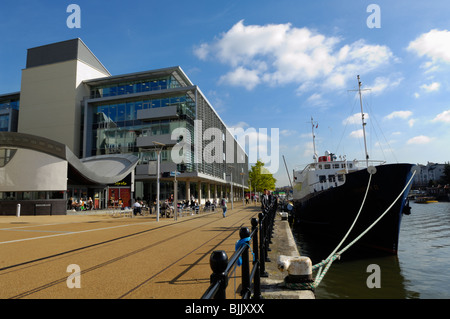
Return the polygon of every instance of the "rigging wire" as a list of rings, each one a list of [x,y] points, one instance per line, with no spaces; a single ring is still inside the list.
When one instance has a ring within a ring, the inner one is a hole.
[[[384,133],[370,105],[366,100],[365,104],[370,111],[371,117],[374,121],[378,128],[384,140],[384,141],[388,147],[396,163],[399,163],[397,158],[389,142],[384,134]],[[387,160],[387,156],[386,156],[381,143],[381,139],[378,137],[377,130],[377,129],[373,124],[371,120],[370,123],[374,133],[375,134],[379,144],[379,146],[385,160]],[[372,94],[371,97],[372,99]]]
[[[334,153],[337,154],[338,154],[339,149],[342,141],[346,132],[347,127],[349,123],[349,121],[346,121],[345,124],[344,129],[342,133],[341,137]],[[347,116],[347,119],[354,114],[354,110],[357,100],[355,99],[352,100],[354,101],[351,109],[350,114],[351,115]],[[351,91],[348,91],[347,94],[347,99],[351,99],[349,97],[349,92]]]

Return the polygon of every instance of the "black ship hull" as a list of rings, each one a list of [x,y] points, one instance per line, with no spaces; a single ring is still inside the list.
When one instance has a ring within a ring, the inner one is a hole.
[[[364,169],[346,174],[346,182],[341,186],[310,194],[302,199],[294,200],[293,224],[296,231],[307,233],[309,238],[316,243],[322,243],[332,250],[338,245],[350,228],[355,219],[363,201],[369,179],[369,172]],[[407,184],[411,176],[412,164],[391,164],[376,166],[377,172],[373,175],[366,201],[356,224],[341,249],[369,227],[395,200]],[[396,255],[398,251],[398,245],[400,226],[410,184],[408,188],[381,220],[351,248],[346,252],[350,255],[355,252],[368,251],[391,255]]]

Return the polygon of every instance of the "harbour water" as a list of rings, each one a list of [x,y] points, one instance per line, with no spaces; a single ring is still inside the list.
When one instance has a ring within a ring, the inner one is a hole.
[[[346,260],[345,252],[339,261],[334,262],[319,286],[316,290],[316,299],[379,299],[450,299],[450,203],[444,202],[425,204],[416,204],[411,202],[411,215],[403,216],[400,235],[398,256],[392,256]],[[330,252],[323,251],[303,234],[294,232],[301,255],[310,257],[314,263],[318,262],[327,257]],[[373,284],[376,273],[378,272],[380,288],[375,287],[369,288]],[[379,271],[373,270],[370,265],[379,265]]]

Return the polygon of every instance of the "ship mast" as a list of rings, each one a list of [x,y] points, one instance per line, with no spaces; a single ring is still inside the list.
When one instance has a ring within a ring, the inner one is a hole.
[[[366,124],[364,120],[364,116],[362,100],[361,86],[362,84],[360,80],[360,76],[358,75],[357,74],[358,85],[358,89],[360,101],[361,113],[362,121],[362,125],[364,141],[365,151],[366,160],[366,164],[367,168],[369,165],[368,160],[369,162],[369,157],[367,149],[366,136],[365,128]]]
[[[313,158],[315,163],[317,163],[317,160],[318,156],[316,152],[315,140],[314,127],[314,121],[312,116],[311,118],[312,134],[313,142],[313,146],[314,154]]]

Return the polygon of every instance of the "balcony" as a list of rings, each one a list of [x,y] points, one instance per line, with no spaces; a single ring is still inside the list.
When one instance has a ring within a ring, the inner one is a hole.
[[[151,108],[139,110],[137,112],[137,119],[146,122],[144,121],[160,120],[165,119],[178,118],[177,107],[177,105],[168,105],[170,106],[155,108]]]
[[[153,141],[164,144],[167,146],[172,146],[176,144],[177,144],[177,140],[172,140],[171,138],[171,134],[163,134],[161,135],[160,135],[141,136],[136,139],[136,146],[139,147],[143,148],[152,147],[156,145],[153,143]]]
[[[151,161],[147,164],[140,164],[136,166],[136,175],[143,175],[156,176],[157,168],[157,162],[155,161]],[[161,172],[168,172],[175,171],[177,168],[177,164],[172,162],[162,162],[161,165]]]

